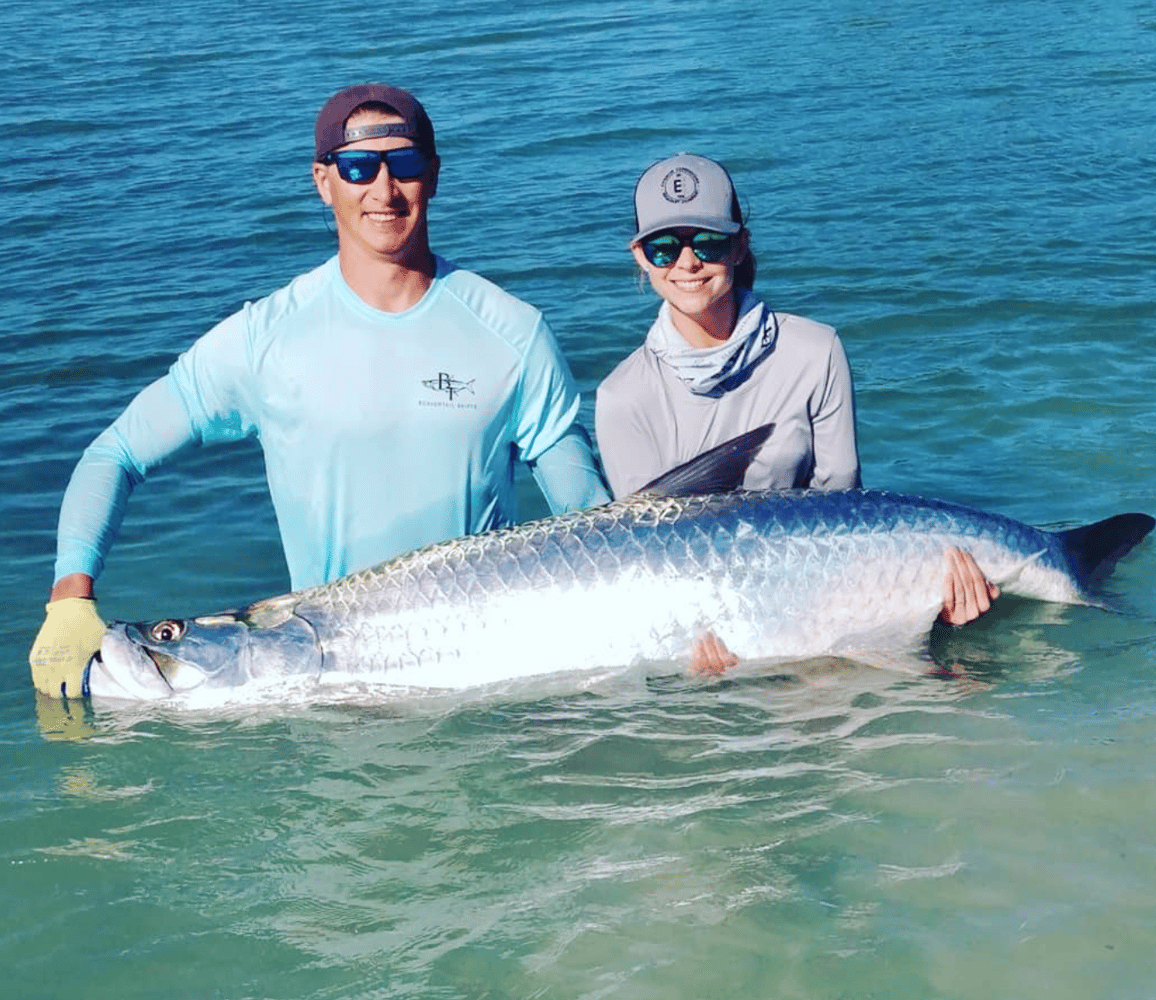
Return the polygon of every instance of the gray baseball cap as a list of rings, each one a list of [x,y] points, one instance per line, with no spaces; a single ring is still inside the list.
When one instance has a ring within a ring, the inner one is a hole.
[[[661,230],[676,227],[694,227],[734,235],[742,229],[742,221],[736,221],[736,197],[733,183],[726,169],[716,161],[695,154],[682,153],[655,163],[642,174],[635,188],[635,213],[636,231],[631,244]]]

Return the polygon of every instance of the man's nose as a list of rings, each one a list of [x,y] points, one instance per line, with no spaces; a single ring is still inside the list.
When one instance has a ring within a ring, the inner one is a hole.
[[[397,183],[390,172],[388,163],[383,160],[380,165],[378,173],[374,179],[371,186],[376,187],[380,186],[384,192],[390,198],[397,188]]]

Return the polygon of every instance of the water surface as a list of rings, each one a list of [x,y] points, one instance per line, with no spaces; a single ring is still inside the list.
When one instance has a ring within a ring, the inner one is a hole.
[[[0,14],[8,44],[0,141],[10,166],[3,186],[0,501],[3,507],[0,739],[3,743],[0,957],[14,997],[319,998],[1152,997],[1156,880],[1156,615],[1150,542],[1111,581],[1115,612],[1004,601],[981,623],[935,638],[937,654],[968,669],[960,680],[905,679],[829,662],[709,684],[668,671],[632,673],[582,690],[537,689],[417,704],[348,704],[193,716],[77,707],[71,719],[36,712],[25,661],[50,583],[59,495],[81,450],[130,398],[208,326],[331,254],[334,236],[309,182],[312,118],[327,95],[350,82],[379,78],[414,89],[432,113],[445,165],[431,223],[434,248],[545,310],[591,403],[594,386],[642,337],[657,303],[637,286],[628,252],[633,180],[653,160],[686,149],[725,160],[748,208],[764,295],[776,306],[838,326],[856,377],[865,483],[962,501],[1054,528],[1156,506],[1154,269],[1156,14],[1139,0],[985,0],[961,6],[802,0],[788,8],[592,0],[513,7],[417,3],[398,10],[306,0],[296,5],[66,1],[51,8],[17,1]],[[100,587],[102,612],[123,619],[218,609],[284,590],[287,580],[254,446],[199,452],[139,490]],[[524,515],[542,511],[528,488]]]

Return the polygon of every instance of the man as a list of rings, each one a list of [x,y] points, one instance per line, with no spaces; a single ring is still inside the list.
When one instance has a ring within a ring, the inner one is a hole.
[[[432,253],[428,240],[427,209],[437,189],[440,165],[431,120],[411,93],[389,86],[367,83],[340,91],[323,106],[316,121],[313,178],[320,197],[333,211],[339,244],[336,256],[262,300],[249,304],[205,334],[158,380],[144,389],[84,453],[62,501],[54,588],[29,659],[35,687],[51,696],[80,696],[85,666],[104,633],[93,590],[135,484],[186,447],[259,436],[293,589],[322,583],[420,546],[515,521],[514,456],[528,462],[553,512],[577,509],[610,499],[577,416],[580,401],[570,372],[540,312]]]

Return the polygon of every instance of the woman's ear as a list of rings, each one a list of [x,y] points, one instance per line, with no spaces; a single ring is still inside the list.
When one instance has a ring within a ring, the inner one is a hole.
[[[642,251],[640,243],[636,242],[631,245],[631,252],[635,259],[638,269],[636,273],[637,284],[640,292],[644,292],[647,286],[654,290],[651,266]]]

